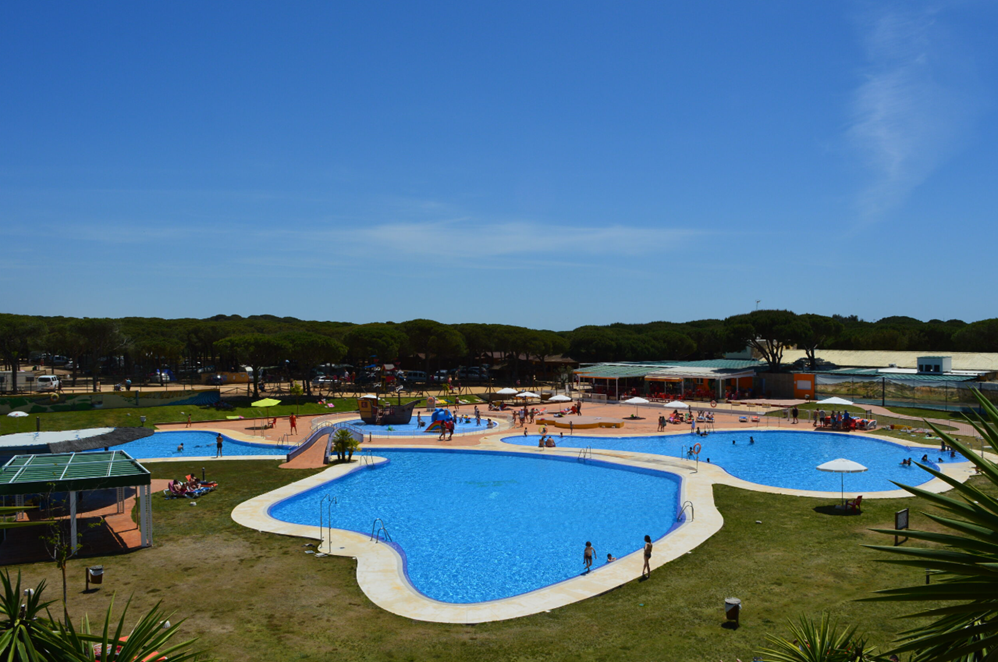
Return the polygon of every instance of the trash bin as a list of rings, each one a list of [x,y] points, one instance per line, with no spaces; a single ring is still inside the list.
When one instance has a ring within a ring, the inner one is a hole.
[[[726,617],[728,621],[733,621],[738,625],[741,606],[741,600],[737,598],[726,598],[724,605]]]
[[[94,566],[86,568],[86,587],[88,591],[91,584],[98,585],[102,584],[104,570],[102,565]]]

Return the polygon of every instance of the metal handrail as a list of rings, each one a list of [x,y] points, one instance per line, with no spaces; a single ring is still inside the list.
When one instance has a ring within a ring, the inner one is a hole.
[[[384,540],[387,542],[392,542],[391,537],[385,528],[385,524],[381,518],[375,518],[375,519],[372,525],[372,532],[370,540],[374,540],[376,544],[381,541],[381,534],[384,533]],[[381,522],[380,531],[378,528],[378,523]]]
[[[683,504],[677,516],[676,520],[679,521],[681,520],[685,512],[688,508],[690,512],[690,521],[693,521],[695,518],[694,507],[692,501],[686,500]]]
[[[577,461],[581,462],[585,462],[587,459],[592,460],[592,446],[588,446],[581,449],[580,450],[577,456]]]

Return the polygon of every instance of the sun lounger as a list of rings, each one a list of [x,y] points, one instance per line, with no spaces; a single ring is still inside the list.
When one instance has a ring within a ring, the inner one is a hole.
[[[743,415],[744,416],[739,416],[739,422],[748,422],[748,417]]]
[[[846,506],[846,510],[852,511],[861,512],[861,503],[863,498],[862,494],[853,500],[847,501]]]

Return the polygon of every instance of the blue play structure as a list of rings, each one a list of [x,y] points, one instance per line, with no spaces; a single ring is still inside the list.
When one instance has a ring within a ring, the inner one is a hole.
[[[452,414],[448,409],[436,408],[431,416],[431,424],[425,428],[425,432],[439,432],[445,422],[455,420]]]

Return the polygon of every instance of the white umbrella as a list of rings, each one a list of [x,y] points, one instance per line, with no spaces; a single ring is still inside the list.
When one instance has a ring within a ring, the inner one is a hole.
[[[559,394],[552,397],[548,399],[548,402],[569,402],[573,399],[564,395]]]
[[[366,394],[362,396],[360,396],[360,399],[378,399],[378,396],[371,394]]]
[[[516,397],[525,399],[530,398],[535,398],[539,399],[540,395],[529,391],[525,391],[516,394]]]
[[[29,414],[23,411],[13,411],[9,413],[6,416],[16,418],[27,417],[28,415]]]
[[[635,405],[635,417],[637,417],[638,409],[637,405],[650,403],[647,399],[640,397],[633,397],[629,399],[624,401],[623,400],[623,404],[631,404]]]
[[[842,482],[841,489],[843,505],[845,504],[844,493],[844,475],[847,473],[858,473],[867,471],[868,468],[854,461],[846,459],[840,458],[825,463],[817,467],[818,470],[828,472],[837,473],[841,473]]]
[[[507,387],[500,390],[496,392],[496,395],[506,396],[513,395],[517,395],[517,390],[512,388]]]
[[[678,409],[688,409],[689,405],[681,401],[672,401],[663,405],[665,408]]]
[[[822,405],[830,405],[851,406],[855,404],[854,402],[841,398],[837,397],[830,397],[818,402],[815,404]]]

